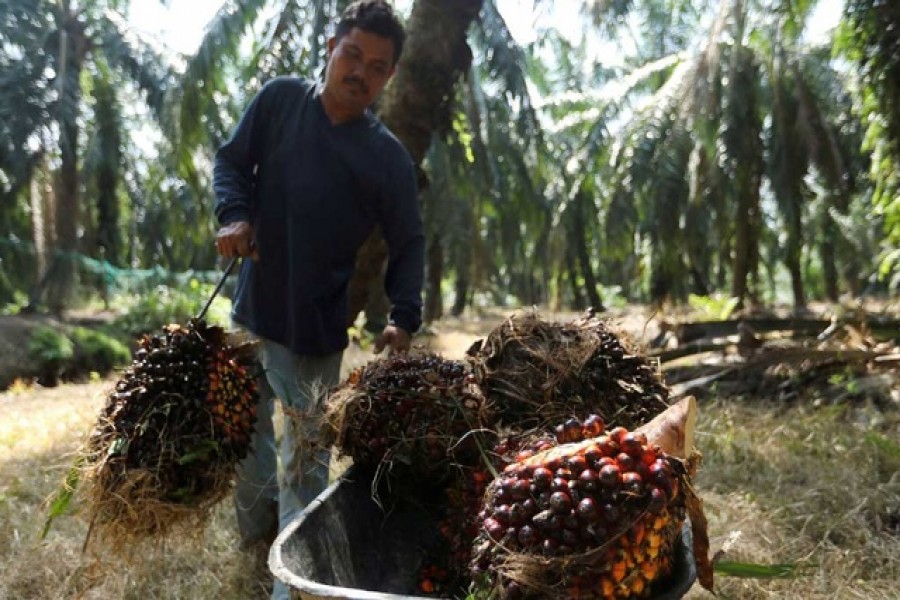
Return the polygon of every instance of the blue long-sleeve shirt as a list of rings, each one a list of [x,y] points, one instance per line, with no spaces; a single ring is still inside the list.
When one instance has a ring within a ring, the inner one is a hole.
[[[414,333],[421,323],[424,258],[424,232],[416,190],[415,167],[407,151],[385,126],[369,113],[354,121],[332,125],[321,102],[321,85],[298,78],[276,78],[265,85],[247,108],[230,140],[217,151],[214,170],[215,214],[221,225],[248,220],[253,226],[260,260],[243,260],[233,304],[233,319],[254,333],[288,347],[298,354],[325,355],[347,347],[347,287],[353,273],[357,251],[376,225],[380,225],[390,253],[384,286],[392,303],[391,323]]]

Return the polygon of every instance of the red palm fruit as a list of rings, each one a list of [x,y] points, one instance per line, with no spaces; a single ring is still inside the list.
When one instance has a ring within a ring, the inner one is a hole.
[[[585,449],[584,453],[584,457],[589,465],[593,468],[597,468],[597,464],[599,460],[603,457],[603,454],[599,444],[592,444]]]
[[[585,497],[578,504],[576,510],[578,517],[584,521],[590,523],[595,522],[599,517],[599,513],[596,502],[592,497]]]
[[[610,438],[616,442],[616,443],[621,444],[624,437],[627,433],[629,433],[627,429],[621,426],[617,426],[608,432]]]
[[[532,477],[532,483],[540,489],[545,489],[550,487],[554,476],[553,472],[544,467],[536,467]]]
[[[559,467],[555,472],[555,477],[567,480],[571,479],[574,476],[570,468],[564,467]]]
[[[659,459],[660,453],[661,452],[658,447],[653,448],[649,447],[645,447],[643,453],[641,457],[641,462],[647,466],[649,466]]]
[[[531,498],[526,498],[521,504],[523,510],[526,516],[529,517],[537,512],[537,505],[535,500]]]
[[[550,489],[541,491],[536,497],[535,500],[538,507],[543,510],[549,507],[549,502],[552,492]]]
[[[622,451],[630,455],[636,459],[641,459],[643,455],[646,442],[646,436],[638,432],[628,432],[621,439],[621,445]]]
[[[597,438],[597,443],[603,455],[613,457],[619,452],[619,443],[610,435],[602,435]]]
[[[599,471],[605,466],[618,466],[616,462],[614,457],[604,456],[599,460],[598,460],[596,465],[595,470]]]
[[[622,473],[632,471],[635,469],[636,465],[634,458],[629,454],[622,452],[615,457],[615,459]]]
[[[566,436],[568,442],[580,442],[583,438],[583,424],[576,418],[569,418],[564,424],[564,429]]]
[[[493,518],[500,522],[502,524],[507,525],[511,523],[511,506],[507,504],[503,504],[495,507],[493,514]]]
[[[530,496],[530,481],[527,479],[518,479],[512,484],[511,491],[512,498],[516,500],[524,500]]]
[[[661,512],[665,507],[668,500],[666,492],[659,487],[652,487],[650,490],[650,498],[647,509],[650,513],[657,514]]]
[[[670,483],[671,475],[671,470],[668,462],[663,459],[657,459],[648,468],[651,480],[659,485],[666,486]]]
[[[535,454],[535,450],[526,449],[518,452],[515,458],[516,461],[522,461],[526,460]]]
[[[592,492],[597,490],[600,484],[597,472],[591,469],[586,469],[579,474],[579,481],[583,489],[587,492]]]
[[[643,480],[639,474],[635,472],[625,472],[622,477],[622,486],[626,492],[638,496],[642,494],[644,490]]]
[[[607,523],[614,524],[614,525],[619,523],[621,513],[618,507],[610,503],[605,503],[601,508],[600,512],[601,516]]]
[[[542,553],[546,556],[553,556],[557,553],[559,546],[559,542],[551,538],[546,538],[541,542],[541,547]]]
[[[601,434],[605,428],[604,420],[599,415],[591,414],[586,418],[582,424],[582,433],[585,438],[592,438]]]
[[[524,547],[531,547],[538,543],[540,538],[535,528],[529,525],[523,525],[518,531],[517,540]]]
[[[551,535],[557,540],[561,538],[561,534],[565,524],[565,520],[563,516],[558,514],[554,514],[551,518],[549,524],[549,530]]]
[[[599,478],[601,486],[607,489],[615,489],[619,484],[621,476],[621,471],[619,467],[615,465],[607,465],[602,468],[599,473]]]
[[[568,513],[568,512],[572,507],[572,502],[569,494],[562,491],[552,493],[550,500],[550,506],[552,510],[558,514]]]
[[[588,467],[588,463],[586,459],[583,455],[577,454],[573,456],[568,458],[567,463],[568,467],[571,472],[573,476],[577,476]]]
[[[506,527],[496,519],[490,517],[484,520],[483,525],[485,530],[490,537],[495,540],[500,540],[506,532]]]
[[[521,504],[515,503],[510,506],[510,525],[518,526],[525,522],[526,518],[525,511]]]
[[[566,434],[564,425],[560,424],[554,427],[554,435],[558,443],[562,444],[567,442],[566,438]]]

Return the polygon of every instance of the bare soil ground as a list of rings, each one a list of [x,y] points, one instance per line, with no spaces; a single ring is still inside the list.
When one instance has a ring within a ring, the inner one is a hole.
[[[811,391],[807,398],[790,403],[743,397],[706,399],[701,403],[697,442],[705,458],[696,486],[705,502],[714,552],[737,534],[726,559],[760,563],[797,563],[803,566],[803,576],[774,580],[717,577],[717,590],[722,598],[865,599],[898,599],[900,561],[900,410],[877,407],[859,395],[838,404],[830,404]],[[0,394],[0,598],[19,599],[95,598],[100,599],[194,598],[241,599],[267,598],[270,579],[261,553],[239,552],[231,502],[222,502],[204,534],[192,539],[175,539],[158,548],[134,548],[131,556],[86,555],[81,552],[87,525],[76,517],[59,518],[44,541],[38,537],[46,515],[45,499],[59,486],[114,380],[47,388],[19,384]],[[421,341],[449,358],[456,358],[507,315],[503,312],[488,312],[477,318],[441,320]],[[636,311],[613,320],[640,340],[656,335],[646,316]],[[372,359],[371,352],[352,347],[345,356],[345,371]],[[713,597],[695,586],[688,598]]]

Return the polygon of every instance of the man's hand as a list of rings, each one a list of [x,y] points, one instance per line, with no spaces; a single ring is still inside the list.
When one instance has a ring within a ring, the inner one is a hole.
[[[375,341],[374,350],[376,354],[380,353],[386,346],[390,347],[390,354],[398,352],[405,352],[410,349],[411,337],[407,331],[394,325],[387,325],[381,334]]]
[[[249,256],[254,260],[258,260],[258,253],[253,236],[253,229],[250,223],[245,221],[239,221],[224,226],[220,228],[216,235],[215,244],[217,250],[220,255],[224,257],[229,258],[240,256],[244,257]]]

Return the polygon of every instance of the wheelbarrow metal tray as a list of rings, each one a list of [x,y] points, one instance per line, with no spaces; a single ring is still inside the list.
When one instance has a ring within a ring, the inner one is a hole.
[[[279,534],[270,551],[269,566],[275,576],[307,599],[393,600],[403,598],[429,599],[417,594],[421,568],[446,545],[438,531],[438,516],[415,501],[405,502],[398,506],[381,508],[372,498],[372,473],[352,466],[344,475],[321,494]],[[675,551],[672,575],[654,584],[652,600],[675,600],[687,593],[696,578],[696,568],[691,546],[691,529],[687,522]]]

